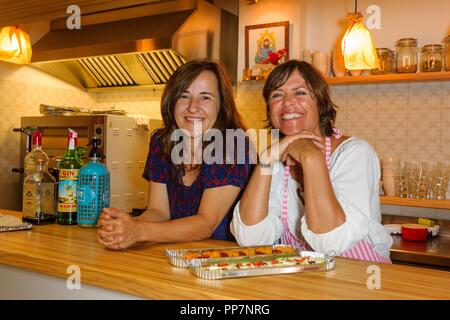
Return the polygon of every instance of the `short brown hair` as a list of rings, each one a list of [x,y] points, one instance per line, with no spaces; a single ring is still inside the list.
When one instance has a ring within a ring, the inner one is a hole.
[[[263,94],[266,104],[266,110],[268,122],[268,127],[272,127],[270,116],[269,98],[271,93],[283,85],[295,70],[297,70],[305,81],[307,86],[318,106],[320,126],[321,133],[326,136],[331,136],[333,133],[337,105],[333,103],[330,96],[329,87],[321,73],[310,64],[304,61],[290,60],[273,69],[265,83],[263,90]]]
[[[161,156],[167,159],[174,167],[179,167],[172,163],[170,155],[173,147],[177,143],[171,140],[171,136],[173,131],[178,128],[175,119],[174,111],[176,103],[181,95],[203,71],[212,71],[216,77],[218,82],[219,99],[219,112],[213,128],[218,129],[224,134],[226,129],[245,129],[239,113],[237,109],[233,95],[231,82],[223,67],[218,63],[206,60],[192,60],[183,65],[174,72],[166,84],[161,100],[161,111],[164,127],[160,131],[160,137],[162,146],[161,151]],[[180,166],[183,172],[183,167]]]

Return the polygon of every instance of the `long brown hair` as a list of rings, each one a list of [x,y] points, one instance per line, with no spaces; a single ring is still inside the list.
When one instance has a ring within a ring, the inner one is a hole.
[[[225,129],[241,129],[245,130],[241,117],[237,109],[233,95],[231,81],[222,66],[218,63],[212,61],[202,60],[192,60],[183,65],[174,72],[166,84],[161,100],[161,111],[164,127],[160,131],[160,137],[162,146],[160,156],[164,157],[172,165],[173,169],[178,168],[182,170],[182,174],[184,174],[184,166],[174,164],[171,160],[171,152],[176,142],[171,141],[171,136],[174,130],[178,128],[175,119],[174,112],[175,106],[180,96],[203,71],[212,71],[218,80],[219,102],[219,110],[217,118],[213,128],[220,130],[225,138]]]
[[[321,133],[326,136],[331,136],[333,133],[334,124],[336,116],[336,111],[337,105],[334,104],[331,99],[328,85],[320,72],[307,62],[295,60],[289,60],[273,69],[265,83],[263,90],[263,94],[266,104],[266,108],[268,127],[271,128],[272,124],[270,118],[269,98],[271,93],[283,85],[296,69],[304,79],[309,90],[318,107]]]

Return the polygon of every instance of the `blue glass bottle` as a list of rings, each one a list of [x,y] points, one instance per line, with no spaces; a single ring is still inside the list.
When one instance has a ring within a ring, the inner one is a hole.
[[[78,179],[77,198],[78,196],[77,209],[77,222],[79,226],[86,227],[96,227],[103,208],[110,206],[110,174],[108,168],[101,162],[104,157],[99,148],[98,149],[99,140],[97,137],[93,137],[90,144],[92,144],[92,150],[90,151],[88,164],[79,171]]]

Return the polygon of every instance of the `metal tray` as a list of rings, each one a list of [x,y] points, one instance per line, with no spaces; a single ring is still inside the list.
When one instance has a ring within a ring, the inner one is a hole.
[[[298,259],[308,257],[315,259],[316,263],[312,264],[307,263],[303,264],[289,265],[279,265],[248,268],[224,269],[219,269],[216,265],[212,270],[211,264],[229,263],[232,262],[237,263],[241,261],[249,262],[251,263],[264,261],[269,262],[275,258],[280,259],[280,256],[256,256],[245,258],[241,257],[237,258],[232,258],[220,259],[222,258],[201,260],[199,259],[192,261],[190,271],[195,275],[200,278],[211,280],[231,278],[269,275],[295,273],[325,271],[332,270],[334,267],[334,257],[329,256],[322,253],[307,251],[303,251],[297,256],[285,257],[281,257],[281,259],[288,258],[296,258]]]
[[[208,259],[231,259],[234,257],[212,258],[204,258],[188,259],[184,256],[189,253],[194,253],[201,254],[206,251],[211,251],[218,250],[216,251],[233,250],[238,250],[253,249],[265,247],[271,247],[273,251],[278,247],[292,248],[296,254],[300,253],[297,247],[291,245],[278,244],[274,245],[266,245],[254,246],[238,247],[240,246],[232,247],[211,248],[197,249],[188,249],[172,250],[166,249],[165,253],[168,260],[172,265],[179,267],[189,267],[192,260],[196,260],[200,261]],[[234,258],[253,257],[261,257],[266,255],[249,255],[236,257]],[[281,255],[285,255],[288,253],[276,253]]]
[[[25,222],[23,223],[18,225],[12,226],[0,226],[0,232],[16,231],[21,230],[27,230],[32,229],[32,224]]]

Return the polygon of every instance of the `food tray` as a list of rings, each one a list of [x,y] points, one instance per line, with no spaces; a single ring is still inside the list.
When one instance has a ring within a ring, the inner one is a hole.
[[[190,271],[195,275],[200,278],[211,280],[241,277],[245,277],[269,275],[306,272],[323,271],[327,271],[334,268],[334,257],[329,256],[322,253],[307,251],[302,251],[298,256],[286,255],[285,256],[275,255],[260,256],[219,259],[206,259],[204,260],[196,259],[192,261]],[[273,264],[275,260],[277,263]]]
[[[170,263],[175,266],[180,267],[189,267],[192,260],[201,260],[215,258],[232,258],[229,256],[220,255],[212,258],[207,254],[212,252],[216,254],[234,252],[234,253],[238,252],[240,254],[235,257],[244,257],[259,256],[276,253],[281,254],[292,253],[299,254],[299,250],[295,246],[291,245],[276,244],[276,245],[255,246],[239,247],[206,248],[204,249],[192,249],[170,250],[166,249],[165,253]],[[254,252],[259,252],[255,254],[250,254]]]
[[[27,230],[32,229],[32,224],[24,222],[24,223],[18,225],[10,226],[0,226],[0,232],[16,231],[21,230]]]

